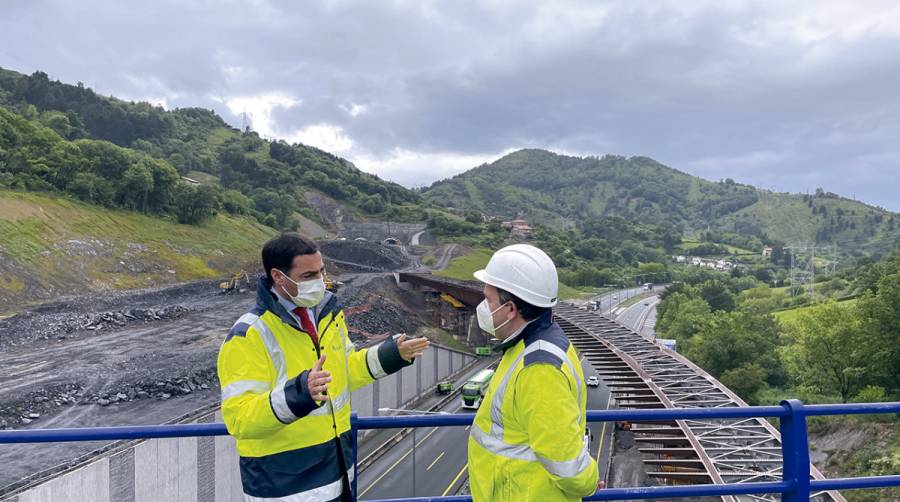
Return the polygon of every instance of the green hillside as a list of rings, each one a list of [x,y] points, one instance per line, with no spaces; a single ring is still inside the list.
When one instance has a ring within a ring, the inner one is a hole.
[[[150,214],[178,214],[174,202],[196,198],[213,208],[200,216],[207,217],[221,209],[236,214],[247,214],[277,229],[294,228],[296,213],[321,221],[317,208],[308,202],[308,193],[325,194],[360,218],[418,221],[425,219],[418,194],[358,169],[347,161],[311,146],[263,140],[255,132],[233,129],[212,111],[198,108],[168,110],[145,103],[135,103],[99,95],[81,84],[71,85],[51,80],[41,71],[28,76],[0,68],[0,119],[0,186],[18,189],[67,192],[85,201],[111,207],[129,208]],[[152,184],[167,190],[146,204],[138,188]],[[200,187],[177,187],[178,175],[200,180]]]
[[[248,218],[219,215],[200,225],[187,225],[130,211],[109,209],[87,204],[64,197],[0,190],[0,305],[9,308],[17,304],[73,294],[86,290],[94,291],[155,286],[166,283],[218,277],[257,263],[260,246],[276,232]]]
[[[557,226],[576,221],[588,221],[607,216],[619,216],[631,221],[655,224],[671,222],[688,235],[704,232],[731,233],[755,237],[758,244],[775,242],[786,243],[804,240],[825,244],[837,241],[853,245],[849,251],[883,254],[900,240],[900,222],[895,214],[823,191],[807,196],[764,192],[728,179],[716,183],[683,173],[645,157],[625,157],[610,155],[599,157],[572,157],[541,150],[521,150],[452,178],[435,183],[424,192],[424,197],[436,205],[508,218],[522,216],[534,222]]]

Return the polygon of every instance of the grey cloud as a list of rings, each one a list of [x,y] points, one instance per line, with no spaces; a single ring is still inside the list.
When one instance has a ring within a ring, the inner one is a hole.
[[[713,179],[728,177],[794,192],[823,187],[900,211],[893,187],[898,184],[898,153],[894,142],[900,132],[900,103],[895,90],[900,79],[899,34],[866,28],[853,36],[835,33],[814,41],[793,37],[778,25],[800,13],[827,10],[822,2],[786,5],[733,3],[687,8],[680,3],[586,2],[307,2],[145,2],[138,4],[106,1],[11,2],[0,24],[0,64],[28,72],[39,68],[62,80],[86,82],[102,93],[167,100],[169,106],[210,106],[236,125],[240,121],[217,100],[279,92],[302,101],[299,106],[272,110],[273,129],[286,137],[312,124],[340,126],[359,154],[381,158],[395,150],[465,156],[496,154],[514,147],[542,147],[580,154],[647,155],[680,169]],[[401,172],[380,171],[382,177],[412,180],[408,166]],[[433,181],[434,170],[423,169],[418,185]],[[354,103],[366,109],[354,117],[347,110]]]

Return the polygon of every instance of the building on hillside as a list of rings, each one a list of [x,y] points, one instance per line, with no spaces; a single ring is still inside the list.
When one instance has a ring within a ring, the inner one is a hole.
[[[510,237],[529,238],[532,234],[532,229],[527,220],[521,219],[514,220],[508,221],[502,223],[502,227],[510,230]]]
[[[772,256],[773,248],[770,246],[764,246],[762,252],[762,256],[766,257],[770,257]]]

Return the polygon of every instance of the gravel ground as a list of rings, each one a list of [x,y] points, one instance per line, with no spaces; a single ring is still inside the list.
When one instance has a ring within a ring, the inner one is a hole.
[[[218,292],[217,281],[206,281],[156,289],[86,295],[39,305],[0,322],[0,429],[66,427],[163,423],[218,401],[219,389],[215,368],[218,349],[232,322],[255,305],[255,290],[240,294],[224,295]],[[423,321],[394,296],[392,275],[366,273],[337,276],[346,285],[337,292],[345,306],[353,339],[361,345],[397,332],[414,332]],[[5,445],[0,451],[0,490],[18,480],[91,451],[98,445],[92,444]],[[372,253],[346,255],[352,259],[368,259]],[[388,251],[384,256],[398,256]]]

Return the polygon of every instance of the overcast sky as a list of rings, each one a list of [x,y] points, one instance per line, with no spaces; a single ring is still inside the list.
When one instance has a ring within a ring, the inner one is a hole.
[[[681,170],[713,180],[728,178],[781,191],[804,192],[820,187],[900,212],[900,6],[897,2],[799,1],[745,2],[707,1],[426,1],[241,1],[0,0],[0,66],[28,73],[40,69],[65,82],[81,81],[101,93],[173,107],[198,106],[212,108],[237,128],[245,111],[259,134],[318,146],[353,161],[358,167],[408,186],[424,186],[526,146],[576,155],[644,155]]]

